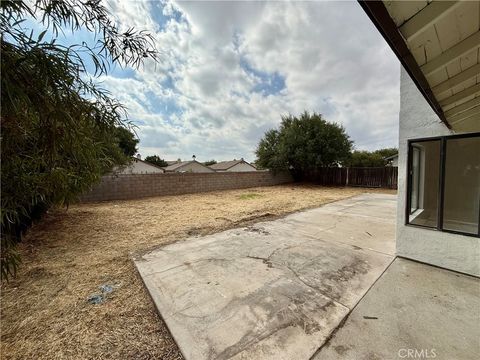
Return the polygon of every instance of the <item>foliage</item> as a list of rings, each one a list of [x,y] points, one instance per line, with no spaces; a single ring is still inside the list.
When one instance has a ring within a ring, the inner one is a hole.
[[[203,163],[205,166],[210,166],[218,163],[217,162],[217,161],[213,159],[208,161],[207,161]]]
[[[321,114],[305,112],[298,117],[290,116],[283,116],[280,128],[267,131],[258,146],[256,151],[257,159],[256,163],[262,168],[275,169],[291,169],[295,174],[302,175],[309,171],[319,167],[339,166],[348,160],[352,146],[352,142],[342,126],[325,120]]]
[[[168,166],[168,163],[164,160],[159,157],[160,156],[154,155],[152,156],[147,156],[145,159],[145,161],[160,167],[164,167]]]
[[[258,168],[263,169],[283,169],[288,168],[287,160],[285,155],[281,148],[280,141],[280,131],[275,129],[271,129],[266,132],[264,136],[260,141],[258,147],[257,145],[256,154],[257,158],[255,162]]]
[[[385,158],[398,154],[398,148],[382,148],[384,149],[379,149],[374,151],[374,153],[378,154],[384,158]]]
[[[84,59],[89,58],[95,67],[94,75],[105,74],[113,62],[123,65],[139,66],[145,58],[157,59],[152,36],[132,29],[122,32],[113,24],[105,7],[98,1],[55,1],[39,0],[35,1],[3,0],[1,4],[1,100],[2,195],[1,204],[1,273],[3,279],[15,273],[19,259],[14,247],[32,221],[38,218],[53,204],[68,204],[116,165],[125,163],[127,159],[120,149],[115,136],[115,128],[124,126],[126,115],[123,106],[110,96],[108,92],[95,84],[87,70]],[[58,33],[69,29],[73,32],[82,28],[86,29],[96,34],[96,42],[92,48],[84,43],[67,46],[60,45],[56,40]],[[43,27],[42,32],[37,34],[22,27],[26,19],[33,19]],[[50,40],[43,40],[48,32]]]
[[[373,152],[365,151],[353,151],[350,159],[348,162],[348,167],[381,167],[385,165],[385,161],[381,155]]]
[[[258,159],[255,159],[252,163],[251,161],[251,165],[252,165],[258,170],[267,170],[261,166],[258,162]]]
[[[119,147],[121,148],[125,156],[130,157],[134,156],[138,152],[137,145],[140,140],[136,138],[134,133],[128,129],[124,127],[117,127],[115,130],[115,135],[117,139]]]
[[[387,148],[381,149],[371,152],[367,151],[353,151],[350,159],[347,164],[348,166],[353,167],[382,167],[388,164],[385,158],[393,155],[398,153],[398,149],[394,148]]]

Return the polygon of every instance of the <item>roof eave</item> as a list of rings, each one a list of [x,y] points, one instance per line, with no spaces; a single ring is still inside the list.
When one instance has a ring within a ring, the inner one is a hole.
[[[451,126],[447,120],[441,107],[434,95],[423,73],[409,49],[404,39],[400,33],[382,1],[364,1],[358,0],[360,5],[387,42],[398,58],[407,72],[410,76],[426,100],[443,123],[451,130]]]

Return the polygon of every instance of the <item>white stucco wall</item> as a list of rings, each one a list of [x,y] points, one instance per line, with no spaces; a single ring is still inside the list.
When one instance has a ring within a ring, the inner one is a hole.
[[[116,170],[117,173],[124,174],[144,174],[161,173],[165,172],[160,168],[156,167],[142,161],[138,161],[137,159],[133,159],[133,163],[128,166],[124,168]]]
[[[447,233],[429,229],[424,229],[405,225],[407,158],[407,140],[409,139],[449,135],[453,133],[444,125],[428,104],[404,69],[401,70],[401,96],[399,130],[399,157],[397,223],[397,231],[396,250],[398,255],[450,269],[473,275],[480,276],[480,238]]]
[[[252,166],[246,163],[243,162],[238,164],[237,164],[226,171],[233,172],[243,172],[256,171],[256,169]]]

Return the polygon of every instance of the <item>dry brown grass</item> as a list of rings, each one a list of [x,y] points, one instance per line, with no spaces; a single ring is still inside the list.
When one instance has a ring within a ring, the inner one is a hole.
[[[71,207],[68,211],[61,209],[53,211],[39,224],[32,229],[20,247],[23,263],[16,279],[2,286],[1,343],[2,359],[128,359],[180,359],[181,355],[164,324],[157,315],[155,309],[136,272],[131,257],[133,253],[181,239],[193,234],[207,234],[259,219],[276,216],[362,193],[366,189],[325,188],[313,186],[288,185],[272,187],[145,199],[139,200],[77,205]],[[99,286],[105,283],[119,285],[106,302],[95,306],[86,301],[88,296],[99,292]]]

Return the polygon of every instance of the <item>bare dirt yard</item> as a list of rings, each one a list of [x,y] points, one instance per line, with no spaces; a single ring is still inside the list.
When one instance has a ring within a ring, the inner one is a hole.
[[[202,235],[267,219],[363,193],[379,191],[393,193],[395,191],[346,188],[329,188],[305,185],[286,185],[280,186],[123,201],[74,205],[67,209],[52,210],[43,221],[32,228],[19,247],[23,262],[16,278],[2,284],[1,343],[2,359],[181,359],[181,355],[142,284],[131,259],[134,254],[156,246],[180,240],[192,235]],[[87,300],[93,295],[102,294],[101,285],[108,285],[104,301],[96,305]]]

